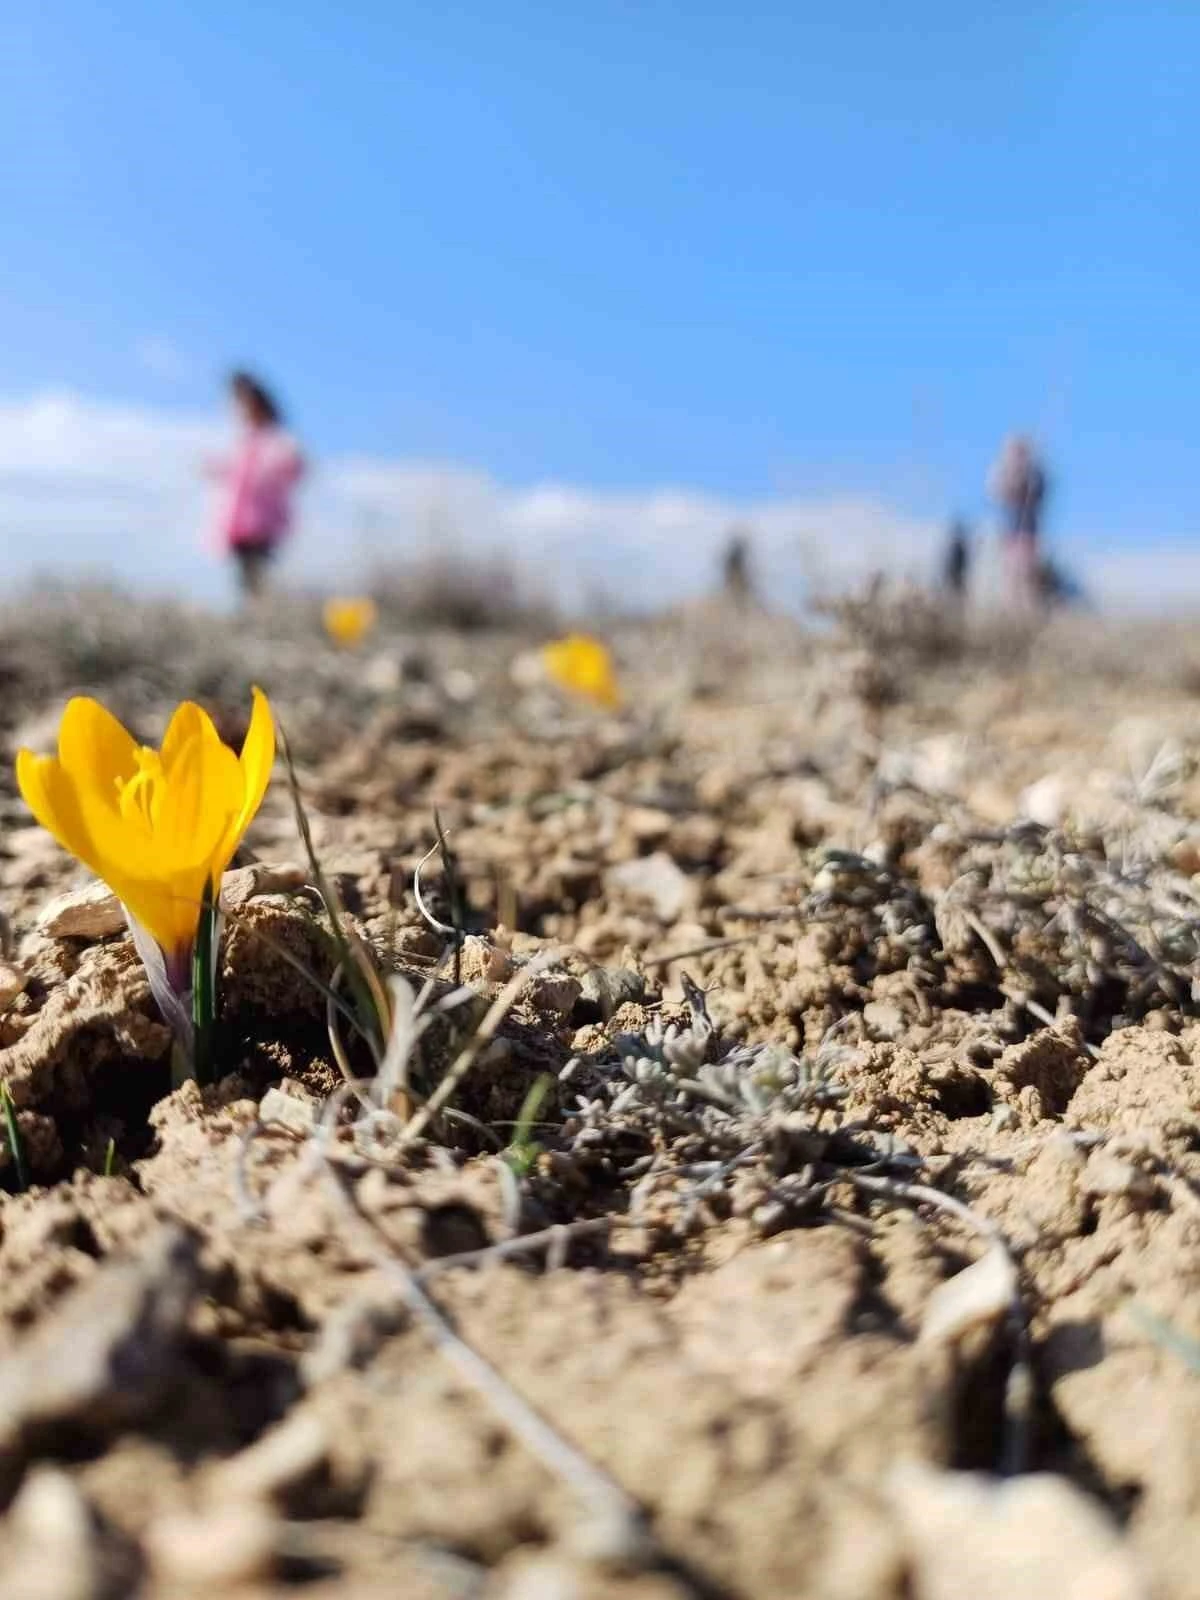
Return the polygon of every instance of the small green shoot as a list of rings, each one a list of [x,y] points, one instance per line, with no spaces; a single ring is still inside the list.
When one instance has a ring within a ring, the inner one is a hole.
[[[7,1084],[0,1084],[0,1117],[3,1121],[6,1139],[12,1158],[16,1179],[17,1192],[24,1192],[29,1186],[27,1169],[25,1164],[23,1142],[16,1116],[16,1110]]]
[[[464,907],[457,872],[456,860],[448,844],[437,809],[434,808],[434,821],[437,843],[445,877],[451,924],[453,928],[453,983],[456,988],[461,984],[461,957],[464,938]]]
[[[108,1178],[115,1176],[116,1154],[116,1148],[115,1141],[111,1136],[107,1143],[103,1168],[103,1177]]]
[[[532,1170],[544,1147],[530,1136],[539,1113],[554,1080],[551,1074],[543,1073],[530,1086],[523,1100],[510,1144],[503,1153],[503,1159],[518,1178],[524,1178]]]

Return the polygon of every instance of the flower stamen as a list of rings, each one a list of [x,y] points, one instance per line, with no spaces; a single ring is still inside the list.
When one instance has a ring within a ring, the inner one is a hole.
[[[135,753],[139,769],[128,778],[118,776],[115,780],[122,818],[138,822],[148,832],[153,829],[159,807],[164,775],[159,752],[140,746]]]

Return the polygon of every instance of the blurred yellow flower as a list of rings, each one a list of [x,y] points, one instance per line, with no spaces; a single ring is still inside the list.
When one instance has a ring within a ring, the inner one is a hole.
[[[326,601],[323,611],[324,627],[329,637],[340,647],[356,647],[375,627],[377,620],[377,609],[374,601],[368,597],[333,597]]]
[[[546,644],[542,651],[543,662],[550,677],[556,684],[572,693],[589,699],[606,709],[617,710],[623,701],[611,655],[606,646],[596,638],[582,634],[571,634],[562,639]]]
[[[96,700],[80,696],[68,702],[60,725],[57,756],[40,757],[23,748],[16,757],[18,787],[34,816],[65,849],[104,880],[123,904],[136,937],[141,930],[162,951],[173,986],[182,993],[206,891],[216,900],[224,871],[262,801],[275,760],[274,720],[266,696],[255,688],[250,723],[240,757],[222,741],[206,711],[187,701],[174,712],[159,751],[138,746],[121,724]]]

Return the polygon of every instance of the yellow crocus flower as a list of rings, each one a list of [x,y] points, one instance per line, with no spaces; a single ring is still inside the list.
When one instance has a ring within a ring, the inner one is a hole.
[[[145,934],[161,950],[173,988],[183,989],[206,890],[218,897],[222,875],[263,799],[275,760],[274,720],[266,696],[255,688],[251,720],[240,757],[222,741],[208,714],[192,702],[182,703],[172,717],[159,750],[139,746],[116,718],[94,699],[78,696],[68,702],[60,725],[57,756],[38,756],[24,748],[17,755],[16,774],[21,793],[38,822],[67,850],[106,883],[122,903],[136,935]]]
[[[608,710],[620,709],[622,697],[611,655],[606,646],[593,636],[575,633],[545,645],[541,653],[545,667],[552,681],[570,692],[588,699]]]
[[[326,601],[323,610],[323,621],[326,632],[336,644],[346,647],[356,647],[375,627],[377,620],[377,609],[374,601],[368,597],[334,597]]]

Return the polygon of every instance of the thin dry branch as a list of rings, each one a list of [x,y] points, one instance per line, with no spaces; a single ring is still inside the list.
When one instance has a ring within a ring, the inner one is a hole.
[[[551,1255],[563,1251],[568,1243],[577,1238],[611,1232],[621,1219],[607,1216],[559,1224],[534,1232],[509,1238],[487,1246],[431,1259],[414,1272],[416,1280],[423,1284],[433,1277],[458,1268],[474,1268],[494,1261],[546,1251]]]
[[[454,1329],[413,1270],[398,1257],[359,1208],[338,1166],[327,1158],[324,1139],[317,1138],[311,1147],[319,1159],[321,1172],[350,1233],[430,1337],[439,1352],[535,1456],[573,1492],[587,1513],[586,1548],[590,1554],[642,1568],[660,1558],[640,1508],[620,1485],[559,1432]]]

